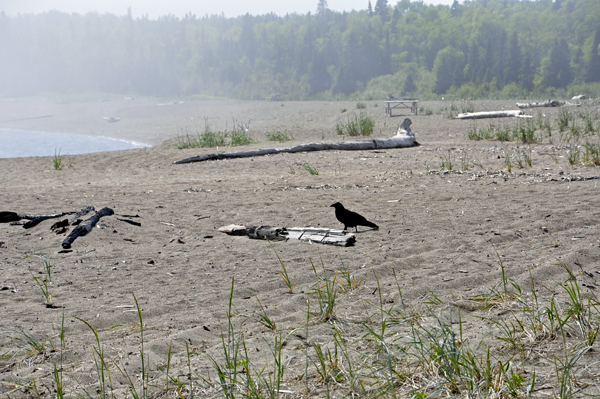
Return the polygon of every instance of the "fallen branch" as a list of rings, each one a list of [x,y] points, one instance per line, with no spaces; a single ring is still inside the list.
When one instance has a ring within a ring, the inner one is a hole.
[[[463,113],[458,115],[455,119],[480,119],[489,118],[510,117],[521,117],[528,118],[532,116],[522,114],[524,111],[516,110],[509,110],[507,111],[495,111],[485,112]]]
[[[348,246],[352,245],[356,242],[356,238],[355,234],[342,230],[322,228],[302,227],[294,227],[290,228],[267,226],[252,226],[229,225],[219,228],[218,231],[231,235],[246,236],[255,239],[266,239],[272,241],[282,241],[290,239],[295,239],[318,243],[340,246]]]
[[[400,148],[411,147],[419,144],[415,141],[414,133],[410,130],[411,120],[407,117],[399,128],[397,133],[394,137],[385,139],[377,139],[357,141],[350,141],[335,143],[313,143],[303,144],[287,148],[268,148],[252,151],[209,154],[191,157],[180,160],[174,162],[174,164],[181,164],[214,160],[251,157],[260,156],[283,153],[290,153],[331,150],[358,150],[381,149]]]
[[[63,249],[69,249],[74,240],[81,236],[84,236],[90,232],[102,216],[109,216],[114,214],[114,211],[110,208],[106,207],[103,208],[94,215],[88,219],[84,221],[71,232],[65,239],[62,243]]]

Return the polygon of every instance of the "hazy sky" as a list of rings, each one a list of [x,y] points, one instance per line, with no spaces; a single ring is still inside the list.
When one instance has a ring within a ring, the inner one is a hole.
[[[316,11],[318,0],[297,0],[293,1],[279,0],[173,0],[169,1],[151,0],[0,0],[0,10],[9,15],[15,15],[19,13],[40,13],[45,11],[54,10],[71,13],[85,13],[90,11],[105,12],[121,15],[127,14],[127,8],[131,7],[133,16],[138,17],[145,15],[153,19],[159,16],[170,14],[180,17],[189,11],[198,16],[224,13],[227,18],[249,13],[253,15],[265,14],[271,12],[281,15],[288,13],[296,13],[303,14]],[[366,9],[369,0],[327,0],[329,8],[335,11],[346,11]],[[427,4],[452,4],[453,0],[423,0]],[[397,0],[387,0],[390,6],[397,4]],[[371,0],[373,8],[377,0]]]

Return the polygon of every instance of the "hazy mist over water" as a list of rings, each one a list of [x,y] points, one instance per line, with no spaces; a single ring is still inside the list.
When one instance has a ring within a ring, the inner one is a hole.
[[[135,142],[101,137],[56,133],[26,131],[11,129],[0,129],[0,158],[30,157],[36,156],[72,155],[99,152],[123,150],[148,147],[150,145]]]

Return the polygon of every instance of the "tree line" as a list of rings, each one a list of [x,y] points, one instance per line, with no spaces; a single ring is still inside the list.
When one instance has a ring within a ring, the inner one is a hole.
[[[476,98],[499,95],[511,96],[574,91],[595,95],[600,95],[600,0],[468,0],[448,6],[431,6],[419,1],[401,0],[392,6],[385,0],[368,1],[365,9],[348,12],[336,12],[329,9],[326,0],[318,0],[314,13],[279,15],[246,15],[233,18],[217,15],[196,16],[190,12],[181,18],[170,15],[154,19],[93,13],[83,15],[57,12],[11,16],[0,13],[0,94],[7,96],[36,94],[42,92],[81,92],[92,91],[149,95],[196,95],[248,99],[283,98],[288,99],[341,98],[356,96],[379,98],[383,95],[432,97],[448,95]]]

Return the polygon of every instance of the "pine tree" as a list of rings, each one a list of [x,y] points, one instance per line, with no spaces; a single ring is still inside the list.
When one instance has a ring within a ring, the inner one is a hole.
[[[529,52],[525,51],[522,59],[521,66],[519,72],[519,84],[524,88],[528,90],[533,90],[533,84],[535,71],[532,63],[532,59]]]
[[[372,16],[373,15],[373,11],[372,6],[370,0],[369,0],[368,5],[367,11],[369,16]]]
[[[434,63],[433,72],[435,76],[435,83],[434,92],[438,94],[443,94],[452,86],[459,86],[463,83],[462,74],[464,67],[464,53],[451,46],[449,46],[438,52]]]
[[[600,54],[599,56],[600,48],[600,28],[596,28],[594,40],[591,50],[590,55],[587,61],[586,69],[585,74],[585,78],[586,82],[600,82]]]
[[[320,15],[324,15],[328,10],[328,4],[326,0],[319,0],[317,7],[317,14]]]
[[[516,30],[512,35],[509,43],[505,65],[504,81],[506,84],[513,83],[517,83],[519,80],[519,72],[521,65],[521,50],[518,41],[518,36]]]
[[[374,13],[380,16],[382,20],[383,23],[387,22],[388,16],[388,4],[387,0],[377,0],[374,11]]]
[[[565,88],[573,79],[573,73],[570,64],[570,54],[567,42],[563,37],[555,41],[548,57],[543,61],[542,68],[542,85],[546,87]]]

